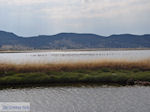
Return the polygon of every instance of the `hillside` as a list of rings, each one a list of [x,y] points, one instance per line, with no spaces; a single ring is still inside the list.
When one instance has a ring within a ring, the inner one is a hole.
[[[0,31],[0,49],[42,49],[75,49],[94,48],[150,48],[150,34],[140,35],[125,34],[106,36],[102,36],[94,34],[86,34],[68,33],[61,33],[54,35],[42,35],[30,37],[25,37],[17,36],[16,34],[8,32],[2,31]]]

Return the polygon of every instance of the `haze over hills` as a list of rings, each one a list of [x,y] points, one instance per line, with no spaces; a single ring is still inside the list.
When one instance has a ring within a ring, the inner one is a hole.
[[[150,48],[150,34],[140,35],[125,34],[106,36],[102,36],[94,34],[89,34],[67,33],[61,33],[54,35],[42,35],[30,37],[27,38],[19,36],[13,33],[2,31],[0,31],[0,49],[42,49],[75,49],[94,48]]]

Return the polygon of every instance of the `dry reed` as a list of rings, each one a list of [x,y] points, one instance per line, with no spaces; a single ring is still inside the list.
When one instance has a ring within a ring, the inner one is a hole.
[[[37,64],[32,63],[23,64],[19,64],[3,63],[0,64],[0,72],[7,72],[11,71],[18,72],[39,72],[56,71],[68,71],[80,69],[98,69],[103,68],[120,69],[128,69],[126,70],[135,69],[146,70],[150,70],[150,61],[148,58],[147,60],[135,61],[116,60],[98,60],[90,62],[71,62],[65,63],[49,64],[45,64],[41,63]]]

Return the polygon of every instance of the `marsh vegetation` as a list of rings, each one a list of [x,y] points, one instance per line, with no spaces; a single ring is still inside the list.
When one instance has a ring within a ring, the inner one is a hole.
[[[91,84],[89,83],[96,84],[114,84],[125,85],[129,84],[130,85],[134,85],[136,81],[141,81],[146,82],[144,81],[150,82],[150,60],[132,61],[114,61],[110,60],[98,61],[98,60],[94,62],[77,62],[54,64],[18,64],[7,64],[1,63],[0,68],[0,84],[1,86],[5,85],[13,85],[11,86],[28,84],[32,85],[37,84],[60,84],[69,83],[73,84],[82,83]]]

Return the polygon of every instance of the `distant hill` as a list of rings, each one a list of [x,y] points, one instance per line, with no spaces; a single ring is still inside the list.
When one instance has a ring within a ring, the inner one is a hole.
[[[102,36],[94,34],[89,34],[65,33],[61,33],[54,35],[42,35],[30,37],[25,37],[17,36],[16,34],[8,32],[2,31],[0,31],[0,49],[42,49],[75,49],[94,48],[150,48],[150,34],[140,35],[124,34],[107,36]]]

